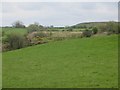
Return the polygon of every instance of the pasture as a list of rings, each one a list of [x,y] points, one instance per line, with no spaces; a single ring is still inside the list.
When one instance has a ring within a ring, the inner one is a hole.
[[[90,38],[81,38],[59,41],[51,42],[46,44],[38,45],[11,51],[5,52],[2,53],[3,57],[3,68],[3,76],[2,80],[3,84],[3,88],[94,88],[113,88],[118,87],[118,39],[117,35],[112,35],[108,36],[94,36]]]
[[[3,30],[6,35],[7,35],[11,33],[18,33],[22,35],[23,35],[27,33],[27,29],[23,28],[2,28],[2,32]]]

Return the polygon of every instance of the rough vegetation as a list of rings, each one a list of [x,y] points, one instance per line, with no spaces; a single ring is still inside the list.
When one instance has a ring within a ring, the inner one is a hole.
[[[111,22],[101,22],[93,23],[95,22],[90,23],[86,23],[78,24],[73,26],[59,27],[49,26],[51,27],[45,27],[36,22],[33,24],[31,24],[27,27],[23,29],[22,25],[23,26],[24,26],[22,22],[18,21],[16,21],[15,23],[14,21],[13,27],[9,28],[3,28],[2,34],[3,44],[3,51],[12,50],[22,48],[24,47],[33,45],[46,43],[51,41],[62,40],[66,39],[77,38],[90,37],[96,34],[104,34],[108,35],[115,34],[119,34],[120,30],[117,22],[109,21]],[[15,33],[20,33],[18,34]],[[20,34],[21,34],[22,35],[18,35]],[[17,30],[18,29],[20,30]]]

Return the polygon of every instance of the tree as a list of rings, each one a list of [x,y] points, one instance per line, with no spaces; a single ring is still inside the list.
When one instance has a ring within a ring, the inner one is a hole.
[[[13,27],[18,28],[25,28],[25,25],[22,23],[24,22],[22,22],[18,20],[19,21],[15,21],[12,25]]]
[[[42,30],[45,28],[41,25],[39,25],[39,24],[35,22],[34,24],[30,24],[27,28],[28,32],[29,33]]]

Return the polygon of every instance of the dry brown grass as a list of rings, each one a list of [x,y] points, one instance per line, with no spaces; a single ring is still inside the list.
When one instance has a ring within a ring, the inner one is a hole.
[[[82,36],[82,32],[73,32],[67,31],[61,32],[63,31],[51,32],[46,31],[43,31],[39,32],[33,32],[29,34],[28,35],[27,37],[29,41],[30,39],[31,43],[36,43],[40,41],[44,41],[42,40],[40,40],[38,39],[42,37],[36,36],[36,34],[42,33],[43,35],[44,33],[46,37],[43,38],[48,38],[48,40],[60,40],[72,38],[81,38]]]
[[[51,37],[56,38],[56,37],[67,38],[72,38],[81,37],[82,36],[82,32],[71,32],[66,31],[62,32],[52,32],[52,33]]]

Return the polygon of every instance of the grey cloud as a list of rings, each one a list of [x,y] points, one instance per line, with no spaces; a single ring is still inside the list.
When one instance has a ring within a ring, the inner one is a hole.
[[[24,2],[18,3],[14,3],[10,2],[12,3],[3,3],[3,25],[9,25],[16,20],[21,20],[27,25],[36,21],[40,23],[40,24],[47,25],[52,25],[50,24],[57,26],[72,25],[80,22],[91,21],[102,21],[117,20],[117,7],[118,9],[117,3],[111,2],[101,3],[89,2],[85,3],[81,2],[71,2],[73,3],[67,2],[68,3],[64,2],[28,2],[30,3]]]

